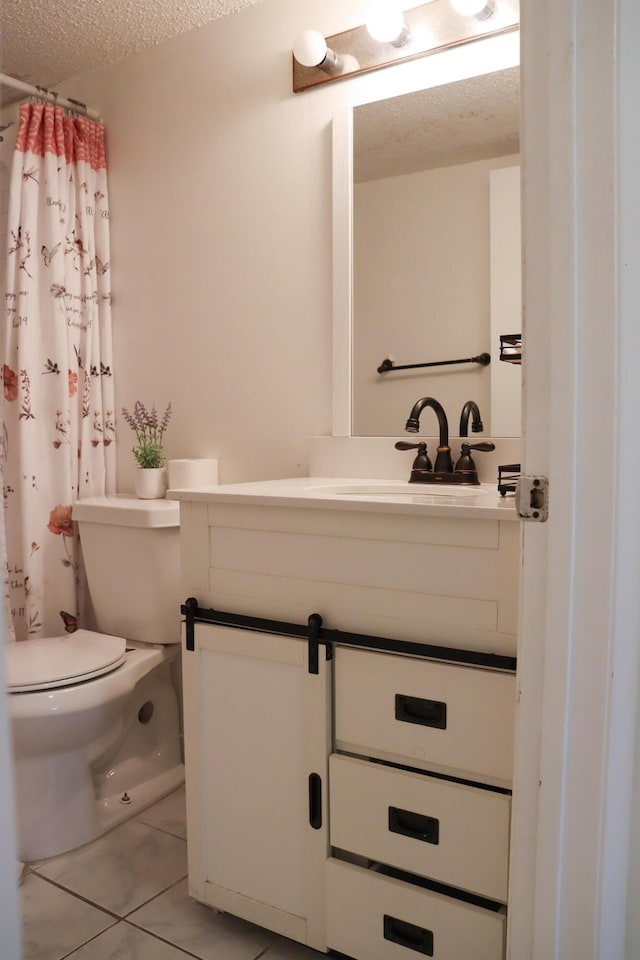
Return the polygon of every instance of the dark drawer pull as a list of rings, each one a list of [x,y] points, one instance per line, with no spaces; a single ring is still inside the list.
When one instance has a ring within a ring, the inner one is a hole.
[[[312,828],[319,829],[322,827],[322,783],[320,775],[316,773],[311,773],[308,779],[309,801],[309,822]]]
[[[384,939],[402,946],[424,955],[432,957],[434,948],[433,944],[434,940],[432,931],[384,914]]]
[[[439,845],[439,820],[428,816],[390,806],[388,810],[388,828],[391,832],[436,845]]]
[[[447,723],[447,704],[443,702],[395,694],[395,719],[402,721],[427,726],[439,729],[446,729]]]

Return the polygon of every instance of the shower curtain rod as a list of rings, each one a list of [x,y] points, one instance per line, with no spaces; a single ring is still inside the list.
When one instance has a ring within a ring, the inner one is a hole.
[[[90,119],[97,120],[101,119],[98,111],[86,107],[86,105],[78,101],[61,97],[55,92],[43,87],[39,87],[22,81],[5,74],[0,73],[0,85],[7,86],[32,96],[39,97],[62,107],[84,112]]]

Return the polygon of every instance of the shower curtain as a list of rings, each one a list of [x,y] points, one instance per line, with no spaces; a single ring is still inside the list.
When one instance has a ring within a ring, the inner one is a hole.
[[[50,105],[22,103],[10,181],[5,289],[6,307],[3,366],[3,420],[0,444],[5,512],[5,607],[8,641],[75,631],[80,618],[83,579],[79,544],[73,522],[73,502],[82,497],[115,492],[115,434],[110,305],[109,219],[103,125]]]

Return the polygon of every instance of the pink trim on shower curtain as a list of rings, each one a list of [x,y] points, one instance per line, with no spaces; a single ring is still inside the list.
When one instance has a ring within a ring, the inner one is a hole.
[[[63,109],[52,105],[32,104],[21,104],[16,143],[16,151],[29,152],[42,157],[48,152],[65,158],[67,163],[86,162],[95,170],[106,168],[104,127],[100,124],[82,117],[66,115]]]

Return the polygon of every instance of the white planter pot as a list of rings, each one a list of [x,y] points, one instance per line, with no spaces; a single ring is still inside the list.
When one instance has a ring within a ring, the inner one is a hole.
[[[135,485],[135,492],[137,497],[141,499],[159,499],[164,498],[167,488],[167,479],[165,466],[158,468],[139,468],[136,470]]]

